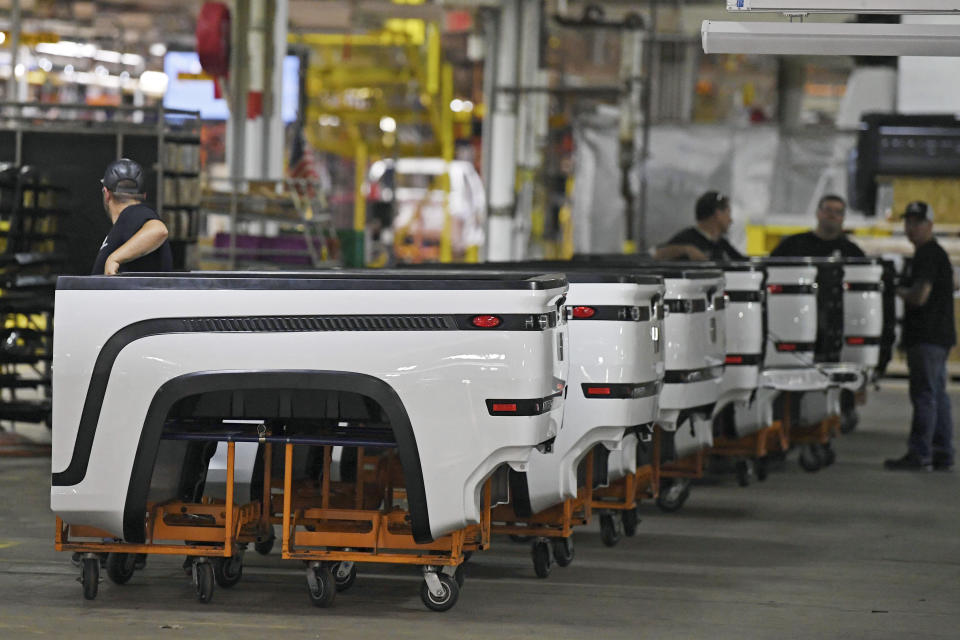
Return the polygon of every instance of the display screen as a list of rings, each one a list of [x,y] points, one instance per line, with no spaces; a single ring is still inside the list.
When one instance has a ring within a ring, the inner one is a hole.
[[[226,100],[215,98],[214,83],[202,70],[197,53],[188,51],[170,51],[164,57],[164,69],[169,81],[163,103],[165,108],[199,111],[203,120],[227,120],[229,111]],[[300,62],[297,56],[289,55],[284,58],[283,69],[281,107],[283,122],[288,123],[296,121],[299,103],[299,70]]]

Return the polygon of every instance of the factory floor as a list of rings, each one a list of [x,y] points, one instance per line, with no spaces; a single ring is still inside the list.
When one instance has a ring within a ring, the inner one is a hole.
[[[122,588],[104,580],[97,601],[84,601],[69,556],[53,552],[53,518],[48,509],[49,460],[0,458],[0,637],[139,638],[481,638],[485,640],[521,638],[777,638],[960,638],[960,473],[892,473],[881,470],[882,459],[903,453],[910,408],[904,381],[891,381],[862,408],[860,428],[836,442],[837,464],[814,474],[800,470],[794,453],[763,482],[741,489],[732,475],[714,477],[696,486],[682,512],[662,514],[653,505],[643,505],[638,533],[612,549],[602,546],[596,525],[576,532],[576,557],[571,567],[558,568],[545,581],[534,577],[528,546],[496,538],[493,550],[475,556],[468,565],[466,583],[456,608],[444,615],[427,611],[419,599],[420,578],[414,570],[377,565],[364,567],[355,585],[326,610],[310,606],[301,566],[249,552],[242,582],[231,590],[217,589],[210,604],[199,604],[180,566],[182,558],[152,558],[147,569]],[[960,391],[952,392],[955,410],[960,416]]]

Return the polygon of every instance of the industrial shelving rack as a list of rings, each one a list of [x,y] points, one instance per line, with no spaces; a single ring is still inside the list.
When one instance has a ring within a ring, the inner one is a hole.
[[[71,194],[66,206],[72,210],[71,221],[64,230],[73,245],[67,266],[68,272],[85,273],[109,227],[109,222],[103,213],[98,184],[105,166],[119,157],[132,157],[144,167],[148,185],[147,204],[157,211],[170,229],[176,267],[185,269],[189,246],[196,243],[201,190],[200,177],[201,122],[199,112],[167,109],[160,106],[100,106],[35,103],[0,103],[0,162],[36,166],[53,181],[67,188]]]
[[[10,453],[12,441],[15,445],[11,451],[24,453],[24,445],[15,439],[15,423],[50,424],[52,339],[54,295],[57,274],[62,269],[63,257],[57,250],[62,218],[70,212],[58,206],[64,193],[63,188],[51,182],[33,166],[0,165],[0,301],[0,423],[12,423],[8,435],[0,444],[0,450]]]

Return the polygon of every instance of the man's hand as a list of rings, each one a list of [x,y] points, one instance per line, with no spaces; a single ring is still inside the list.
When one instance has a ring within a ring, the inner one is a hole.
[[[693,261],[707,261],[709,260],[708,256],[696,247],[692,245],[686,245],[686,254],[688,258]]]
[[[146,222],[129,240],[119,247],[110,255],[105,264],[104,275],[117,275],[120,265],[133,261],[158,249],[168,237],[167,227],[159,219],[151,219]]]
[[[105,263],[104,275],[110,276],[117,275],[119,271],[120,266],[120,262],[116,260],[112,253],[107,259]]]

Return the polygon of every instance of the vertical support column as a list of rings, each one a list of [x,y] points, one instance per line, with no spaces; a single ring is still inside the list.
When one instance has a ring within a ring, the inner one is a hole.
[[[264,134],[264,145],[266,161],[266,175],[279,180],[284,174],[284,164],[285,130],[282,111],[284,84],[284,67],[287,50],[288,21],[289,17],[288,0],[272,0],[268,5],[271,10],[268,14],[268,20],[272,27],[268,32],[268,74],[265,82],[264,117],[265,121]]]
[[[245,177],[260,179],[266,178],[266,150],[264,146],[264,90],[266,71],[267,0],[249,0],[249,23],[246,33],[246,43],[248,51],[248,84],[245,103],[246,133],[244,148],[245,152]]]
[[[244,160],[245,156],[247,84],[248,63],[247,34],[250,0],[235,0],[231,17],[231,45],[229,89],[229,118],[227,130],[227,153],[231,186],[229,268],[236,269],[236,246],[238,193],[243,187],[246,169]]]
[[[513,221],[515,202],[516,156],[516,135],[517,131],[516,94],[503,88],[516,89],[518,79],[517,66],[519,11],[519,0],[503,0],[498,25],[497,52],[497,82],[493,96],[491,124],[491,170],[489,176],[490,189],[487,243],[487,259],[491,261],[508,261],[512,258]]]
[[[7,83],[6,96],[6,102],[19,102],[18,83],[15,72],[19,57],[19,53],[20,39],[22,27],[22,12],[20,0],[12,0],[10,9],[11,9],[10,47],[11,55],[11,73]]]
[[[451,64],[443,64],[441,69],[440,100],[441,116],[440,120],[442,156],[446,166],[444,173],[440,177],[440,187],[443,192],[443,213],[444,217],[441,238],[439,262],[444,263],[449,263],[453,261],[452,242],[452,217],[450,207],[451,179],[450,175],[451,165],[454,155],[453,115],[450,105],[453,94],[453,69]]]
[[[512,257],[518,259],[525,257],[533,225],[532,216],[534,205],[535,173],[540,164],[537,141],[538,123],[538,102],[542,96],[532,90],[537,84],[538,79],[542,6],[540,0],[520,0],[520,20],[521,36],[519,44],[519,71],[518,75],[520,90],[517,99],[517,159],[518,169],[516,210],[514,218]]]
[[[356,136],[357,143],[355,149],[355,176],[353,229],[341,235],[344,265],[354,267],[362,267],[364,263],[364,238],[366,223],[366,201],[363,191],[363,187],[366,177],[369,153],[367,145],[363,142],[360,136]]]
[[[634,230],[635,236],[631,238],[637,251],[644,252],[648,249],[646,222],[648,206],[648,169],[647,165],[650,154],[651,102],[652,88],[654,80],[652,72],[653,68],[654,50],[657,41],[656,37],[658,26],[658,7],[657,0],[651,0],[651,9],[650,20],[640,55],[641,67],[643,71],[641,84],[642,92],[640,99],[642,123],[642,145],[640,157],[640,178],[639,199]]]
[[[636,151],[635,139],[637,127],[648,120],[649,113],[644,110],[644,94],[643,61],[644,55],[643,32],[638,29],[626,29],[622,32],[621,43],[620,77],[623,87],[623,92],[620,102],[619,143],[619,163],[621,171],[621,191],[625,204],[625,237],[623,245],[623,253],[635,253],[645,237],[645,229],[639,215],[642,205],[643,193],[634,193],[632,182],[632,171],[636,163]],[[646,137],[641,153],[646,155]],[[646,169],[642,161],[640,168],[642,175]]]

